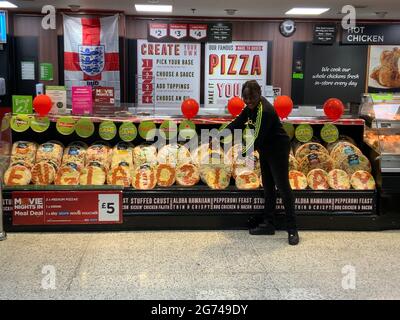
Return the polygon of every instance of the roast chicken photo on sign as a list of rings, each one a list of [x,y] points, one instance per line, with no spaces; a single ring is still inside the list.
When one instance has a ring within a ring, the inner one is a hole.
[[[370,76],[373,79],[378,82],[381,86],[391,88],[395,88],[400,87],[400,74],[399,67],[400,49],[396,47],[391,50],[385,50],[381,53],[380,58],[380,64],[378,67],[374,68]]]

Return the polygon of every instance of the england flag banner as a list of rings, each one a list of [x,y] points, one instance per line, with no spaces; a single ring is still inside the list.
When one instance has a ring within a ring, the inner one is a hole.
[[[119,54],[118,15],[101,18],[89,18],[71,17],[64,14],[64,60],[65,86],[67,87],[68,103],[71,103],[72,86],[113,87],[115,90],[115,100],[120,102],[120,77]]]

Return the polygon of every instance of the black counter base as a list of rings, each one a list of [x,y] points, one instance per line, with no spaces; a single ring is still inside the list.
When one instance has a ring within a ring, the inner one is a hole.
[[[260,215],[228,215],[187,215],[183,216],[149,215],[133,216],[135,215],[124,216],[123,223],[114,225],[75,225],[41,226],[13,226],[11,222],[11,217],[6,217],[4,223],[6,232],[79,232],[102,231],[134,231],[145,230],[149,231],[158,230],[247,230],[252,219],[259,219]],[[354,216],[306,216],[302,215],[298,217],[298,224],[299,230],[354,231],[376,231],[400,229],[400,215],[384,216],[372,215]],[[277,216],[277,228],[281,230],[285,230],[284,216]]]

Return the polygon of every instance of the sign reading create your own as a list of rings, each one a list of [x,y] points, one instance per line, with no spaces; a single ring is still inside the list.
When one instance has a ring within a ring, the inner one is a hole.
[[[138,40],[137,52],[138,60],[137,70],[138,80],[138,104],[141,106],[148,106],[157,105],[158,107],[169,106],[180,106],[183,101],[188,98],[192,98],[199,101],[200,97],[200,62],[201,48],[199,43],[150,43],[146,40]]]
[[[263,91],[266,84],[267,76],[267,42],[254,42],[248,41],[246,42],[233,42],[229,44],[222,44],[210,43],[206,44],[205,71],[205,107],[225,107],[229,99],[235,96],[241,96],[242,85],[249,80],[257,80]]]

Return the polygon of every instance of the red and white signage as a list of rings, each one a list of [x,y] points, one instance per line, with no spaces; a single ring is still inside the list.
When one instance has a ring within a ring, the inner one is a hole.
[[[149,26],[149,32],[150,36],[155,38],[157,39],[161,39],[167,37],[168,33],[168,24],[156,23],[150,23]]]
[[[67,94],[68,102],[71,103],[71,96],[72,86],[95,86],[114,87],[116,100],[120,101],[120,76],[119,53],[118,15],[101,18],[96,17],[92,18],[71,17],[64,14],[64,64],[65,84],[67,88]]]
[[[170,24],[169,27],[169,36],[177,40],[180,40],[187,37],[187,33],[188,25],[186,24]]]
[[[137,45],[137,76],[138,74],[137,88],[138,104],[142,106],[173,107],[179,107],[184,100],[188,98],[193,98],[200,102],[200,62],[201,48],[200,43],[155,43],[144,40],[138,40]]]
[[[267,79],[267,47],[268,43],[260,41],[255,42],[247,41],[235,42],[227,44],[206,43],[205,70],[205,108],[210,107],[217,107],[222,108],[226,106],[229,99],[235,96],[241,96],[242,85],[249,80],[256,80],[260,84],[263,94]]]
[[[122,191],[44,191],[40,192],[18,191],[12,192],[13,204],[13,225],[68,225],[91,224],[117,224],[122,223]]]
[[[189,27],[189,36],[194,39],[198,41],[207,38],[207,32],[208,26],[205,24],[190,24]]]

